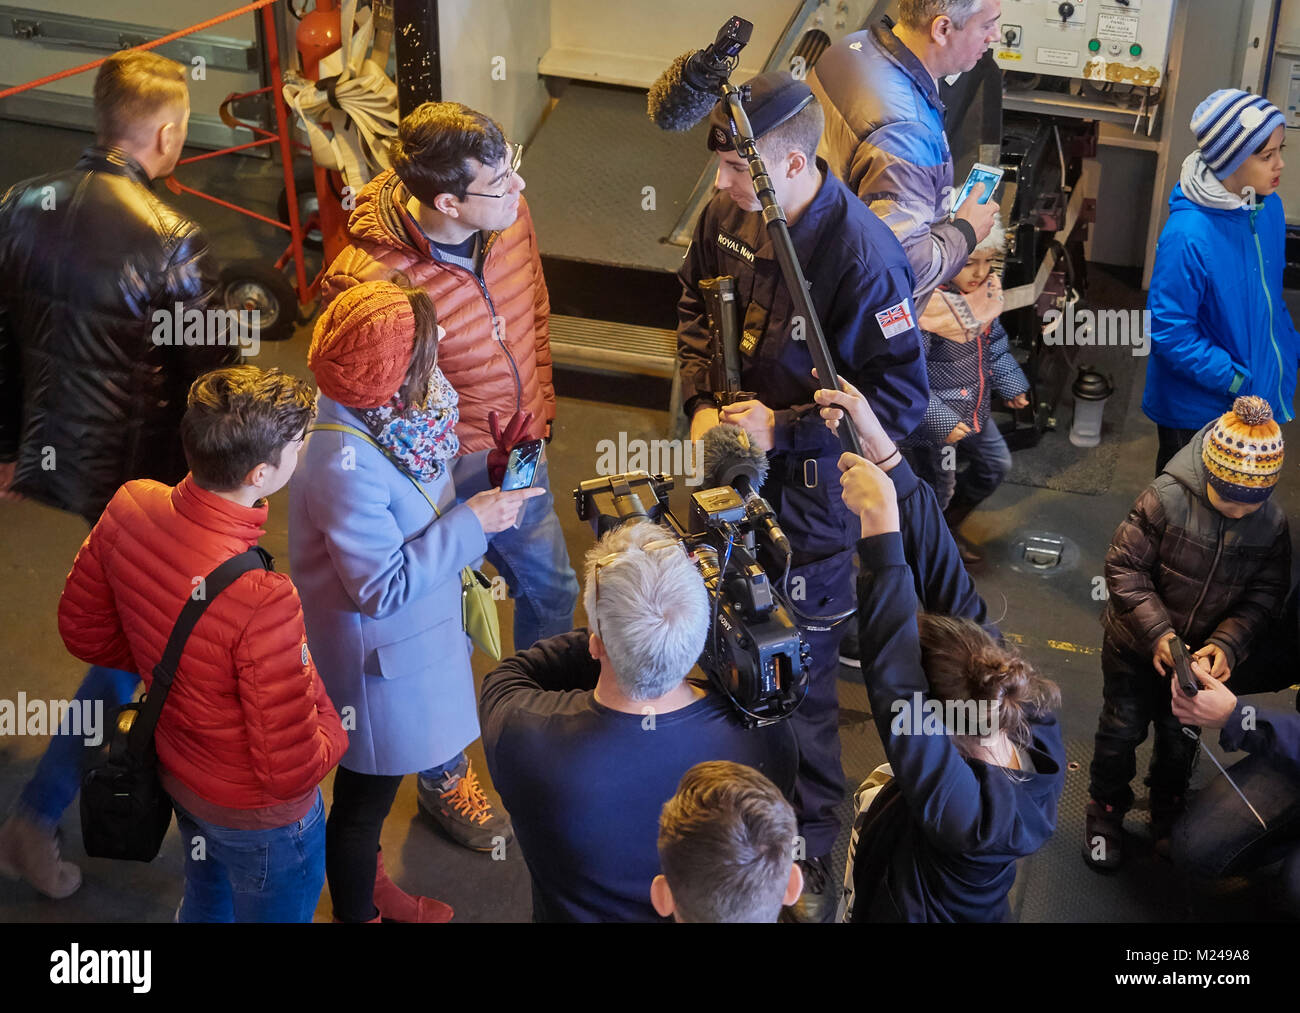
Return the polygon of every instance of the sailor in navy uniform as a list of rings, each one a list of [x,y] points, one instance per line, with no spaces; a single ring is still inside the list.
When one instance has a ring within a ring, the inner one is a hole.
[[[841,502],[838,467],[841,444],[827,428],[814,401],[813,361],[807,345],[808,323],[798,318],[775,256],[744,159],[735,151],[726,107],[720,102],[709,118],[708,144],[719,156],[718,190],[702,213],[679,276],[684,289],[678,306],[678,358],[685,410],[694,440],[720,421],[739,424],[768,455],[770,471],[761,492],[772,505],[795,551],[787,588],[800,612],[828,616],[854,607],[852,558],[860,523]],[[784,71],[754,77],[745,107],[778,199],[788,216],[790,235],[837,370],[864,393],[890,437],[899,441],[918,426],[928,404],[928,382],[913,296],[914,279],[909,261],[891,230],[814,155],[824,120],[808,86]],[[833,809],[844,797],[837,706],[838,643],[851,624],[823,630],[799,620],[812,654],[810,692],[792,718],[802,754],[795,801],[808,860],[828,860],[840,825]],[[719,410],[715,348],[698,282],[725,274],[735,277],[740,320],[741,388],[758,396]]]

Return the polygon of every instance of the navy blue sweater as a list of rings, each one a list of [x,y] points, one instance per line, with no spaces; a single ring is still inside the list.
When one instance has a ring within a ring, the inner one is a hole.
[[[511,818],[533,882],[534,921],[661,921],[650,902],[650,883],[660,870],[657,848],[659,814],[689,767],[707,760],[728,760],[759,769],[789,797],[797,765],[797,746],[789,722],[756,729],[744,729],[728,701],[713,693],[679,710],[653,717],[613,711],[596,702],[593,695],[600,667],[589,655],[587,630],[578,630],[544,640],[506,660],[485,676],[480,699],[482,738],[491,777]]]
[[[824,178],[815,198],[788,230],[836,368],[868,397],[884,429],[896,440],[908,435],[921,422],[929,395],[921,337],[912,298],[914,280],[907,256],[888,226],[818,160]],[[813,362],[805,333],[806,321],[799,319],[785,285],[762,213],[741,210],[728,195],[719,191],[703,210],[678,276],[684,288],[678,306],[678,353],[684,409],[689,418],[701,401],[718,393],[711,372],[714,350],[699,281],[727,274],[736,278],[738,311],[750,349],[742,341],[741,384],[775,412],[775,452],[830,457],[832,477],[840,443],[826,430],[814,400]]]
[[[983,626],[990,635],[1000,642],[1002,638],[997,626],[987,618],[987,608],[961,560],[958,549],[931,487],[918,478],[904,458],[887,473],[894,485],[898,502],[905,560],[913,578],[914,596],[923,610],[969,619]]]
[[[1236,708],[1221,731],[1220,744],[1227,752],[1243,749],[1252,754],[1261,756],[1277,768],[1300,781],[1300,714],[1258,709],[1253,716],[1253,728],[1248,728],[1243,712],[1244,702],[1239,699]]]
[[[1009,771],[961,756],[948,734],[896,734],[893,730],[895,700],[913,701],[915,692],[928,696],[929,686],[922,665],[916,614],[919,606],[901,534],[891,533],[860,540],[859,617],[863,670],[874,719],[907,807],[907,825],[902,828],[883,883],[896,916],[907,921],[952,922],[1005,920],[1009,915],[1007,896],[1016,874],[1015,859],[1034,853],[1053,834],[1064,771],[1064,749],[1059,727],[1053,714],[1032,715],[1029,754],[1035,772]],[[940,601],[927,602],[931,611],[943,611]]]

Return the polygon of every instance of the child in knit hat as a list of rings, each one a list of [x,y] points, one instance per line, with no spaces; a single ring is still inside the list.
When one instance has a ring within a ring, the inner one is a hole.
[[[1278,615],[1289,588],[1291,546],[1286,516],[1271,496],[1283,465],[1283,438],[1267,400],[1255,395],[1236,398],[1232,410],[1201,428],[1138,499],[1114,535],[1104,566],[1107,589],[1102,657],[1104,703],[1095,739],[1086,822],[1085,861],[1097,871],[1114,871],[1123,859],[1122,818],[1132,803],[1136,748],[1154,725],[1154,751],[1148,778],[1152,834],[1158,853],[1164,853],[1173,823],[1181,811],[1198,749],[1197,740],[1186,735],[1171,709],[1172,639],[1180,637],[1200,674],[1225,682],[1263,628]]]
[[[1148,297],[1151,335],[1142,410],[1157,425],[1159,442],[1155,473],[1204,425],[1221,414],[1240,395],[1257,395],[1268,401],[1276,419],[1284,425],[1295,417],[1298,335],[1283,301],[1283,269],[1286,264],[1286,217],[1278,191],[1284,167],[1286,121],[1282,112],[1261,96],[1235,89],[1220,89],[1198,105],[1191,121],[1198,147],[1188,155],[1169,200],[1169,214],[1158,241]]]

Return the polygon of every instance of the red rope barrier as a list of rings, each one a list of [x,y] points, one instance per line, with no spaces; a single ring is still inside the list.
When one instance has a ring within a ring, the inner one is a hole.
[[[181,30],[169,34],[160,38],[128,49],[149,50],[190,34],[204,30],[247,13],[259,10],[278,1],[276,0],[257,0],[245,6]],[[65,78],[97,68],[108,58],[106,57],[95,61],[48,75],[25,84],[11,87],[0,91],[0,99]]]

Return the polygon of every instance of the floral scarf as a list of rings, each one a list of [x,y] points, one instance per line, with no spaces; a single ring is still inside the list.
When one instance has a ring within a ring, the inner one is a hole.
[[[379,444],[409,472],[423,483],[440,478],[445,472],[445,462],[458,455],[460,444],[454,428],[459,420],[458,394],[436,365],[430,381],[429,395],[424,406],[404,404],[398,393],[389,402],[377,408],[360,410],[360,414]]]

